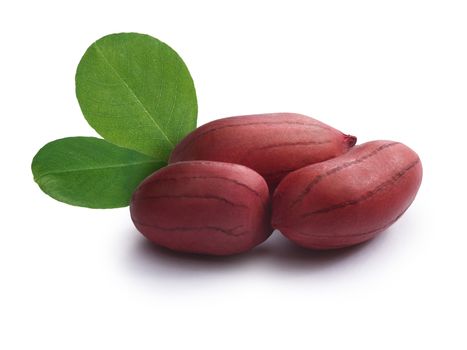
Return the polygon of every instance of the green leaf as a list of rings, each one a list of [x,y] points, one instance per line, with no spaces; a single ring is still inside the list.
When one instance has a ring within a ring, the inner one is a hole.
[[[167,160],[173,147],[188,133],[196,127],[197,109],[197,101],[193,80],[186,66],[178,54],[166,44],[150,36],[136,33],[121,33],[106,36],[98,40],[89,47],[78,65],[76,76],[76,93],[82,111],[89,124],[106,140],[120,146],[130,148],[159,159]]]
[[[113,208],[127,206],[133,192],[141,181],[160,167],[164,166],[167,162],[157,160],[135,151],[119,147],[101,139],[90,137],[71,137],[52,141],[41,148],[32,161],[32,170],[34,179],[45,193],[57,200],[74,205],[92,208]]]

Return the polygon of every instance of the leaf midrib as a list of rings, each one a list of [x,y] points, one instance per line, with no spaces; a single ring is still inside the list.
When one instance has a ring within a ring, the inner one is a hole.
[[[163,161],[155,160],[148,160],[150,161],[145,161],[129,163],[116,164],[112,165],[104,166],[89,167],[77,168],[65,170],[50,171],[35,178],[35,181],[39,181],[42,178],[49,175],[65,174],[69,173],[86,171],[99,170],[103,170],[115,168],[121,168],[134,166],[139,165],[157,163],[161,162]]]
[[[142,102],[131,87],[128,84],[118,72],[108,60],[104,54],[102,50],[95,41],[94,46],[96,50],[102,57],[105,62],[111,69],[117,77],[125,86],[129,90],[143,110],[147,116],[154,124],[171,146],[172,148],[176,146],[168,137],[156,120]]]

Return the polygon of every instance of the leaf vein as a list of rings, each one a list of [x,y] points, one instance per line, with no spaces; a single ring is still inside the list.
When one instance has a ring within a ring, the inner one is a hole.
[[[128,84],[118,72],[108,60],[107,58],[96,42],[95,41],[94,46],[95,47],[97,52],[101,55],[103,59],[106,63],[111,69],[117,77],[119,79],[120,79],[125,86],[131,93],[135,99],[141,107],[147,116],[160,131],[161,133],[171,146],[174,147],[175,145],[174,144],[168,137],[161,127],[142,102],[131,87]]]
[[[63,170],[50,171],[40,175],[34,179],[38,181],[42,178],[51,175],[65,174],[69,173],[86,171],[103,170],[117,168],[122,168],[140,165],[146,164],[150,164],[154,163],[154,164],[162,162],[163,161],[155,160],[151,160],[149,161],[145,161],[129,163],[117,164],[109,165],[105,166],[87,167],[78,168]]]

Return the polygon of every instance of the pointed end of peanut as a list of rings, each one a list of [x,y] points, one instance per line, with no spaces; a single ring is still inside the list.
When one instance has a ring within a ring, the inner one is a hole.
[[[357,137],[350,135],[345,135],[344,139],[345,141],[345,142],[349,148],[353,147],[357,142]]]

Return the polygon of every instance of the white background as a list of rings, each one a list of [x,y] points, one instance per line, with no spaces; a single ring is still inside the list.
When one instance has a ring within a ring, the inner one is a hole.
[[[2,200],[0,238],[0,349],[419,349],[466,349],[467,250],[464,123],[467,113],[467,10],[465,1],[231,1],[108,1],[42,1],[3,2],[0,6],[1,51],[0,58],[1,178]],[[149,245],[133,227],[127,209],[94,210],[64,205],[44,195],[31,178],[30,163],[35,152],[46,142],[67,136],[95,134],[82,117],[74,92],[74,75],[77,64],[88,45],[105,34],[123,31],[146,32],[168,43],[183,57],[193,75],[199,99],[199,124],[224,116],[283,111],[306,113],[359,138],[359,143],[379,138],[402,141],[418,152],[424,165],[424,179],[417,199],[401,220],[373,241],[349,250],[320,254],[294,247],[276,232],[268,241],[244,256],[219,259],[175,255]]]

